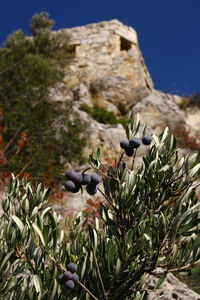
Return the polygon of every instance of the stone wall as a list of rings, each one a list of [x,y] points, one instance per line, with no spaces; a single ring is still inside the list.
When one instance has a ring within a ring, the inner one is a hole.
[[[71,35],[71,44],[75,54],[75,58],[71,64],[65,68],[66,74],[64,80],[67,86],[72,89],[84,82],[91,92],[93,102],[109,102],[115,104],[118,109],[124,112],[126,107],[130,107],[130,103],[135,104],[142,98],[150,93],[153,87],[153,83],[145,64],[138,45],[138,41],[136,32],[133,28],[125,26],[117,20],[112,20],[93,24],[61,30]],[[90,88],[100,82],[100,87],[95,90]],[[120,92],[114,88],[120,85]],[[112,88],[112,95],[109,93]],[[111,88],[108,83],[111,82]]]

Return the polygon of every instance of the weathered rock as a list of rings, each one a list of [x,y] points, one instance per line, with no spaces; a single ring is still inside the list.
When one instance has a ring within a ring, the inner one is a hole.
[[[176,103],[178,95],[165,94],[157,90],[153,90],[153,92],[148,96],[144,98],[133,107],[132,108],[134,112],[139,112],[141,117],[142,121],[148,124],[148,126],[159,133],[163,130],[163,127],[170,125],[172,129],[177,123],[185,125],[185,117],[184,113]]]
[[[185,120],[190,137],[191,136],[195,138],[196,139],[196,143],[200,143],[200,137],[199,133],[200,123],[200,108],[195,106],[193,107],[188,107],[185,111]]]
[[[133,87],[133,81],[120,75],[112,76],[107,75],[103,77],[95,80],[90,83],[90,91],[93,97],[93,101],[97,103],[101,103],[103,98],[105,102],[106,101],[110,102],[116,106],[120,112],[124,114],[128,112],[130,108],[134,106],[138,102],[142,99],[150,94],[149,88],[143,86]]]
[[[73,94],[71,89],[65,84],[61,82],[57,82],[53,87],[49,89],[49,96],[51,100],[51,101],[58,102],[64,102],[71,101],[73,98]]]
[[[91,95],[89,92],[88,87],[83,83],[81,83],[81,84],[74,87],[73,90],[73,100],[76,101],[80,102],[80,104],[84,104],[83,103],[88,105],[91,106],[93,105]]]
[[[148,298],[146,299],[151,300],[171,300],[175,299],[180,300],[200,300],[200,294],[198,294],[190,289],[189,289],[187,285],[183,283],[170,273],[169,273],[166,278],[164,282],[160,288],[154,291],[154,287],[155,287],[159,279],[159,278],[155,276],[151,276],[149,280],[148,287],[149,290],[152,290],[152,292],[149,292]]]

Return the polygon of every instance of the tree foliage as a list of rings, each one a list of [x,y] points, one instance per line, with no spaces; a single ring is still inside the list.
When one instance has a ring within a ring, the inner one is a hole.
[[[55,174],[62,166],[60,162],[60,153],[62,148],[62,155],[66,160],[70,159],[70,161],[82,159],[81,150],[85,144],[85,140],[82,134],[86,127],[80,120],[78,115],[71,116],[72,110],[69,103],[64,104],[56,103],[53,99],[49,100],[49,87],[51,87],[57,82],[62,80],[64,72],[64,66],[71,62],[73,56],[70,52],[70,48],[69,44],[70,38],[68,35],[58,32],[50,31],[55,21],[52,21],[47,13],[41,13],[33,16],[30,26],[33,36],[29,37],[25,36],[23,32],[19,30],[10,35],[2,48],[0,48],[0,91],[1,125],[1,149],[3,153],[5,163],[0,170],[13,171],[18,173],[26,171],[35,177],[40,177],[45,173]],[[56,128],[55,124],[60,124],[60,133]]]
[[[51,208],[46,206],[49,191],[39,184],[34,187],[24,179],[21,184],[17,177],[13,177],[9,184],[7,193],[2,202],[3,214],[0,220],[0,286],[1,296],[5,299],[64,299],[98,299],[113,300],[146,299],[148,292],[147,280],[149,275],[156,274],[160,276],[159,285],[163,282],[168,272],[178,273],[191,271],[200,260],[199,215],[199,205],[195,190],[200,174],[200,156],[194,153],[189,154],[185,157],[180,157],[176,146],[177,142],[173,135],[167,129],[159,136],[153,134],[154,143],[150,146],[147,154],[143,158],[143,162],[137,169],[128,167],[124,160],[125,151],[117,158],[115,167],[110,166],[105,173],[105,167],[100,158],[100,150],[96,154],[91,154],[89,160],[92,168],[102,176],[103,190],[99,188],[106,201],[101,204],[100,214],[102,219],[95,218],[93,225],[87,225],[80,213],[70,226],[69,218],[66,218],[66,226],[65,230],[59,228],[59,217]],[[80,279],[73,290],[69,290],[58,283],[58,277],[70,262],[76,263],[78,267],[77,272]],[[132,115],[126,128],[127,138],[131,138],[137,134],[140,126],[140,121]],[[158,271],[157,267],[162,267],[162,271]]]

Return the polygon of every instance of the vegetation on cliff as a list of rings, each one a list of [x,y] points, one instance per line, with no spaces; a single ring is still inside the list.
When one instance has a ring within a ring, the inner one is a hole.
[[[69,45],[70,37],[65,34],[51,31],[54,21],[50,19],[48,14],[44,12],[33,16],[30,25],[32,36],[27,38],[21,29],[8,36],[8,39],[0,49],[0,149],[1,177],[3,178],[12,172],[16,174],[29,174],[33,177],[39,178],[56,176],[63,166],[60,161],[61,155],[65,160],[76,161],[80,161],[82,157],[81,151],[85,144],[84,134],[85,124],[80,120],[78,115],[71,116],[72,111],[69,103],[62,104],[49,99],[49,87],[51,87],[57,82],[62,80],[64,72],[64,67],[71,62],[72,56]]]

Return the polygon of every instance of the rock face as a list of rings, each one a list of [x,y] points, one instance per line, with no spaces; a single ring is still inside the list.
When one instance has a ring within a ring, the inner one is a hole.
[[[133,107],[133,111],[141,114],[141,118],[144,122],[148,124],[148,126],[159,133],[162,131],[164,126],[170,125],[171,128],[174,128],[178,123],[184,126],[185,124],[185,115],[184,113],[177,104],[181,101],[181,97],[177,96],[178,95],[165,94],[157,90],[153,90],[151,94],[144,98]]]
[[[153,87],[153,83],[145,64],[138,45],[137,34],[133,28],[125,26],[117,20],[104,22],[68,29],[60,29],[64,32],[71,35],[72,39],[71,43],[75,58],[71,65],[66,67],[66,75],[64,79],[68,87],[73,89],[82,83],[86,84],[91,94],[93,103],[97,102],[104,105],[108,102],[114,104],[118,109],[124,113],[132,106],[144,97],[151,93]]]
[[[175,276],[170,273],[169,273],[166,278],[162,286],[158,289],[154,291],[153,291],[156,284],[158,280],[158,278],[154,276],[153,278],[153,276],[150,278],[148,286],[149,290],[153,290],[152,291],[148,293],[148,300],[159,300],[157,299],[164,300],[171,300],[175,299],[180,300],[200,300],[200,294],[195,293],[195,292],[188,288],[188,286],[183,283],[176,278]]]

